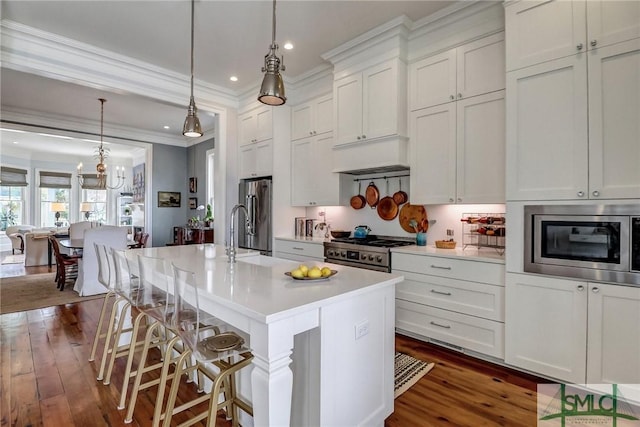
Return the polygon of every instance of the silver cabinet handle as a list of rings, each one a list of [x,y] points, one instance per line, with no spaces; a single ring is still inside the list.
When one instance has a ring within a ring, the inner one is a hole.
[[[431,288],[430,292],[441,295],[449,296],[453,295],[449,292],[444,292],[432,289]]]
[[[454,202],[454,199],[453,198],[449,198],[449,202]]]
[[[458,99],[461,99],[462,98],[462,94],[460,93],[458,93]]]
[[[592,292],[595,293],[597,293],[601,290],[597,287],[593,287],[595,288],[592,288]]]
[[[599,191],[595,190],[592,193],[594,197],[599,197],[600,193],[599,195]]]
[[[578,285],[577,288],[578,291],[582,291],[584,290],[584,286],[582,285]]]
[[[580,42],[576,47],[578,51],[582,50],[583,46],[582,42],[581,44]]]
[[[593,39],[595,40],[591,40],[590,44],[593,48],[594,47],[597,45],[597,40]]]
[[[450,100],[454,100],[455,98],[455,96],[454,95],[450,95]]]
[[[360,140],[362,138],[359,136],[357,136],[357,140]]]
[[[298,247],[292,247],[292,249],[302,251],[304,251],[304,248]]]
[[[449,329],[452,327],[449,325],[444,325],[431,321],[430,324],[434,326],[435,326],[442,328]]]
[[[434,265],[432,265],[429,267],[437,269],[449,270],[453,269],[450,267],[446,267]]]
[[[582,197],[584,196],[584,192],[582,191],[578,191],[577,194],[578,197]]]
[[[457,202],[462,202],[462,199],[461,198],[457,198]]]
[[[311,131],[310,130],[309,135],[313,135],[313,132]]]
[[[362,135],[362,138],[365,139],[366,137],[366,135]]]
[[[313,133],[315,136],[317,133],[317,131],[314,130]]]

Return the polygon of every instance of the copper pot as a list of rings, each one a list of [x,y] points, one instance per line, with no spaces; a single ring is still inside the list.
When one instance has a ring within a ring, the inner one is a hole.
[[[402,187],[401,183],[403,179],[399,178],[399,189],[400,190],[395,193],[394,192],[393,198],[394,202],[398,205],[402,205],[408,201],[408,196],[406,192],[402,191]]]
[[[350,199],[350,204],[352,208],[357,209],[361,209],[365,206],[366,202],[365,198],[361,194],[361,184],[359,181],[358,188],[358,195],[354,196]]]
[[[365,192],[365,196],[367,204],[372,208],[376,207],[379,201],[379,191],[373,181],[371,181],[367,188]]]
[[[383,198],[379,201],[376,208],[377,212],[381,219],[389,221],[395,219],[398,214],[398,206],[393,197],[387,195]],[[388,195],[389,193],[388,179],[386,182],[387,190]]]

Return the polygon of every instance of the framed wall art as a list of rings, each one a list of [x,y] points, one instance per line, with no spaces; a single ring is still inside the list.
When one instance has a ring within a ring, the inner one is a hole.
[[[158,191],[158,207],[181,207],[181,192],[176,192]]]
[[[189,180],[189,192],[192,193],[197,193],[197,177],[190,177]]]
[[[192,209],[196,209],[197,207],[197,198],[195,197],[190,197],[189,200],[189,208]]]

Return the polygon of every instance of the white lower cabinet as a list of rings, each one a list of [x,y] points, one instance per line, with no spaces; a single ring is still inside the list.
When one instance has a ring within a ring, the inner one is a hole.
[[[507,273],[506,286],[505,361],[511,365],[564,381],[575,383],[622,383],[627,384],[640,382],[640,288],[608,284],[599,284],[523,274]]]
[[[297,261],[315,261],[324,262],[324,247],[321,241],[314,242],[276,238],[274,244],[273,257]]]
[[[504,285],[504,265],[493,263],[400,253],[392,253],[393,272],[404,275],[405,280],[396,286],[396,327],[400,332],[405,331],[439,343],[466,349],[501,359],[504,357]]]

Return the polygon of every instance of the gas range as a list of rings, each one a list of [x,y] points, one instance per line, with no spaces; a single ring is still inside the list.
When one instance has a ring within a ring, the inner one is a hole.
[[[326,262],[386,272],[391,272],[391,263],[390,248],[410,245],[414,244],[414,239],[408,238],[370,235],[365,238],[336,238],[329,242],[324,242],[324,254]]]

